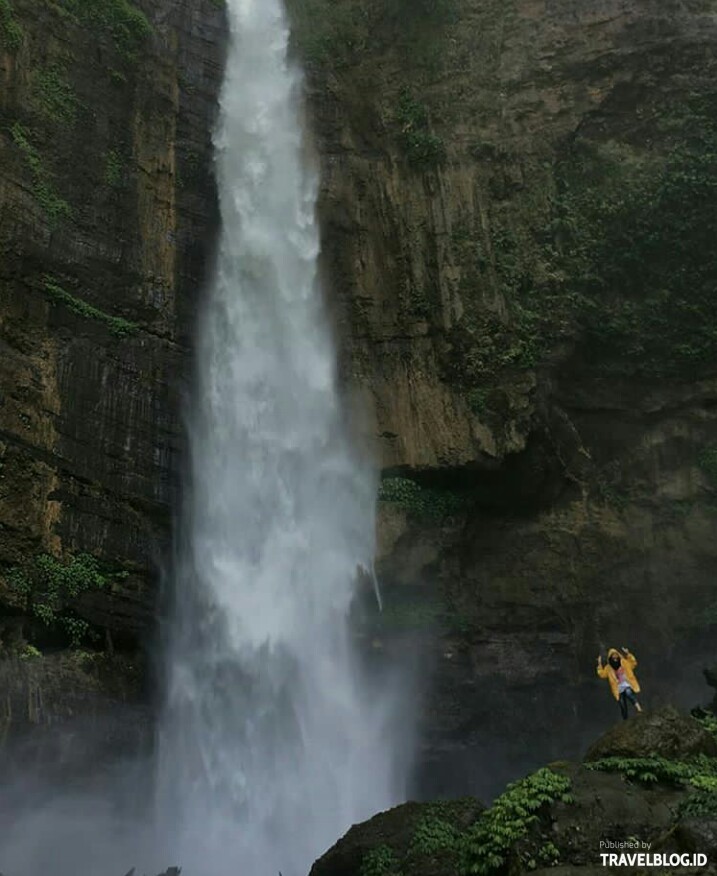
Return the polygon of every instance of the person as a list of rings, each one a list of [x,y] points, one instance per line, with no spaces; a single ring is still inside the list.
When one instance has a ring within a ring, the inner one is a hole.
[[[640,686],[634,673],[637,663],[636,657],[630,653],[628,649],[623,647],[622,654],[615,648],[609,649],[607,663],[603,665],[601,654],[597,659],[597,675],[608,680],[614,697],[619,703],[623,720],[628,719],[628,702],[632,703],[638,713],[643,711],[636,694],[640,692]]]

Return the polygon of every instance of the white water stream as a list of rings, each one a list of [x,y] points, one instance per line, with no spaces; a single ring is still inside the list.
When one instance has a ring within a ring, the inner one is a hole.
[[[231,37],[216,144],[223,230],[214,283],[201,328],[198,356],[199,377],[190,418],[192,481],[176,584],[177,599],[170,625],[168,701],[163,723],[160,808],[167,820],[166,847],[189,875],[298,876],[351,825],[398,801],[402,794],[398,752],[405,747],[395,727],[395,701],[386,685],[370,684],[355,655],[348,624],[359,568],[371,569],[374,551],[375,476],[352,450],[336,388],[335,355],[317,280],[319,234],[315,218],[317,179],[307,159],[301,120],[301,77],[287,58],[288,28],[281,0],[227,0]]]

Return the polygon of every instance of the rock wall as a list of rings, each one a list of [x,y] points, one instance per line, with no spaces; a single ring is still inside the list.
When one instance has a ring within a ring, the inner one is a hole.
[[[307,64],[309,97],[322,165],[321,215],[345,381],[370,413],[366,427],[383,470],[379,570],[387,603],[375,646],[432,657],[435,676],[425,702],[422,789],[489,793],[521,769],[566,752],[576,754],[596,725],[612,720],[617,707],[593,676],[596,653],[625,643],[639,654],[647,703],[698,698],[695,671],[714,654],[717,466],[715,260],[707,237],[715,227],[715,3],[546,0],[461,0],[430,3],[292,2],[297,50]]]
[[[108,703],[138,696],[147,686],[117,658],[114,677],[47,657],[67,644],[68,623],[81,622],[81,645],[112,660],[117,649],[129,653],[128,662],[142,661],[136,649],[154,627],[157,571],[169,537],[181,452],[180,396],[190,363],[189,342],[196,301],[210,256],[217,219],[211,169],[211,131],[222,72],[223,12],[212,0],[131,4],[128,0],[2,0],[0,7],[0,481],[0,651],[36,665],[11,677],[25,682],[7,686],[0,727],[26,729],[62,723],[74,713],[106,711]],[[94,588],[40,574],[33,564],[47,554],[62,563],[93,554],[109,577]],[[82,709],[67,705],[87,680]],[[29,595],[18,583],[18,574],[40,589]],[[37,643],[47,656],[37,660]]]

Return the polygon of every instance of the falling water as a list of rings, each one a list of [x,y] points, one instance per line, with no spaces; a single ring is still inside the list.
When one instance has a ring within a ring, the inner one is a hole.
[[[351,448],[337,392],[333,348],[317,280],[319,236],[315,220],[317,180],[307,159],[300,117],[301,78],[287,58],[288,28],[281,0],[227,0],[231,41],[215,143],[223,228],[215,277],[200,332],[198,381],[190,418],[191,494],[175,584],[176,604],[170,624],[168,702],[163,723],[161,808],[168,817],[168,846],[187,871],[201,876],[234,873],[244,876],[306,874],[313,860],[352,824],[397,801],[401,794],[387,687],[369,683],[355,653],[348,626],[359,569],[371,570],[374,550],[374,476]]]

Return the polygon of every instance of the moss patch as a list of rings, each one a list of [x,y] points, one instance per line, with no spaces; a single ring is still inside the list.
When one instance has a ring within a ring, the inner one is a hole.
[[[401,872],[397,857],[392,849],[386,845],[381,845],[370,850],[364,855],[359,872],[361,876],[400,876]]]
[[[140,46],[152,35],[152,28],[145,14],[128,0],[61,0],[61,6],[81,23],[101,34],[107,34],[111,36],[119,53],[127,60],[135,60]]]
[[[70,126],[75,120],[78,106],[78,101],[74,90],[65,77],[63,71],[54,66],[39,69],[33,76],[32,90],[33,102],[42,114],[55,122]]]
[[[591,355],[615,369],[663,375],[693,373],[714,362],[717,355],[717,259],[712,243],[717,235],[717,113],[711,100],[700,101],[678,119],[685,126],[682,135],[662,157],[632,153],[614,147],[577,143],[561,172],[561,192],[555,230],[562,235],[562,264],[569,279],[564,290],[572,293],[578,305],[579,318],[586,331]]]
[[[32,142],[30,132],[17,121],[11,128],[11,136],[22,154],[25,162],[32,174],[32,193],[48,218],[52,226],[56,227],[62,220],[71,218],[73,214],[70,204],[56,193],[54,186],[53,178],[40,152]]]
[[[440,520],[449,516],[466,513],[470,506],[470,494],[443,489],[425,487],[410,479],[397,477],[389,477],[382,480],[380,485],[378,498],[380,502],[395,504],[417,518]]]
[[[118,190],[124,188],[126,183],[126,163],[121,154],[116,150],[110,150],[104,157],[104,182],[108,187]]]
[[[50,278],[46,278],[43,288],[45,292],[54,303],[62,304],[74,313],[86,318],[94,320],[105,324],[114,335],[121,338],[136,332],[139,328],[136,324],[122,318],[113,316],[72,295]]]
[[[0,45],[12,52],[17,51],[22,43],[23,35],[23,30],[14,17],[14,12],[10,0],[0,0]]]
[[[445,157],[445,147],[441,138],[432,131],[427,107],[413,96],[410,90],[406,87],[401,92],[395,115],[400,131],[399,139],[403,150],[409,162],[414,166],[425,167],[433,166],[441,162]]]

